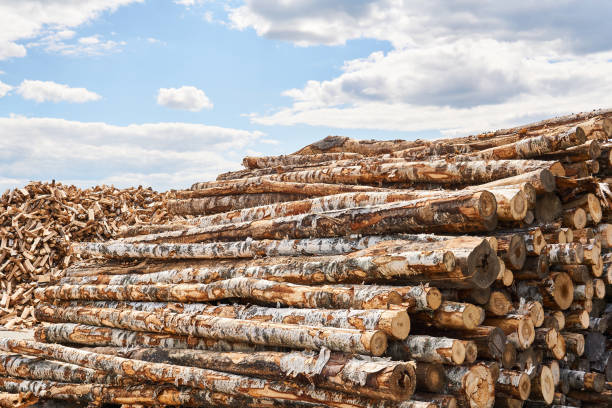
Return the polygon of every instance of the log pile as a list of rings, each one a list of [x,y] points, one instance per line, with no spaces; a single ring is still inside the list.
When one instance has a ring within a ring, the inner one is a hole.
[[[245,170],[220,175],[218,181],[195,184],[190,191],[177,192],[167,207],[175,214],[194,218],[124,227],[120,238],[107,242],[74,242],[70,255],[87,259],[65,268],[62,275],[34,290],[37,300],[35,341],[0,339],[0,401],[16,401],[23,406],[39,399],[54,399],[98,406],[115,403],[127,407],[146,406],[475,408],[564,406],[573,407],[609,407],[612,403],[612,180],[612,111],[595,111],[469,137],[434,141],[361,141],[331,136],[288,156],[245,158]]]
[[[0,327],[11,328],[30,327],[35,323],[34,308],[37,302],[32,293],[39,283],[49,282],[53,273],[69,266],[80,258],[69,254],[69,246],[74,241],[105,241],[115,236],[122,227],[140,222],[164,222],[174,218],[165,210],[164,195],[140,187],[121,190],[104,186],[85,190],[54,183],[32,182],[24,187],[5,192],[0,198]]]

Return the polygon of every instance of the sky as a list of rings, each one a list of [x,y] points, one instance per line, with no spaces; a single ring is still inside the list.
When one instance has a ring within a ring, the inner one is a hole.
[[[512,1],[440,0],[421,1],[393,0],[0,0],[0,192],[36,180],[54,180],[85,187],[106,183],[121,187],[144,185],[161,191],[186,188],[198,181],[214,180],[220,172],[240,169],[243,156],[288,154],[330,134],[365,139],[408,139],[450,137],[513,126],[561,114],[612,107],[612,2],[601,0]]]

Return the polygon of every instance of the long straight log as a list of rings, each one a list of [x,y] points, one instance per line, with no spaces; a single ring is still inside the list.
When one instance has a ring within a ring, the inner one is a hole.
[[[384,309],[393,304],[401,304],[403,297],[390,286],[377,287],[372,285],[352,286],[329,285],[315,287],[247,278],[234,278],[206,284],[184,284],[172,285],[166,284],[144,285],[62,285],[36,289],[34,294],[39,300],[50,301],[58,299],[69,300],[109,300],[202,302],[232,298],[250,299],[262,302],[300,307],[341,309],[346,308],[369,309]]]
[[[244,342],[262,345],[312,349],[327,347],[332,350],[365,354],[380,355],[387,349],[387,336],[382,331],[362,331],[338,328],[306,326],[235,319],[211,316],[167,313],[162,314],[130,310],[122,311],[110,309],[76,308],[58,308],[51,306],[41,306],[35,311],[38,319],[53,322],[69,322],[148,332],[153,332],[220,339],[233,342]]]
[[[0,349],[11,352],[25,353],[36,356],[41,356],[90,368],[111,371],[117,374],[131,378],[146,381],[169,384],[174,384],[177,378],[181,378],[182,385],[242,397],[271,398],[281,400],[312,402],[338,407],[368,407],[381,406],[371,400],[349,396],[343,393],[320,389],[315,390],[285,381],[279,381],[260,379],[193,367],[185,367],[160,363],[153,363],[94,353],[59,345],[39,343],[31,341],[0,339]]]
[[[482,191],[460,199],[456,197],[444,198],[426,198],[410,201],[376,205],[365,207],[328,211],[322,213],[304,214],[273,219],[206,227],[194,227],[182,230],[125,238],[123,242],[131,243],[136,242],[180,242],[184,243],[217,240],[268,239],[330,237],[357,234],[385,234],[403,232],[426,233],[437,232],[465,232],[488,231],[496,227],[496,206],[494,197],[490,192]]]
[[[130,359],[209,369],[243,375],[281,380],[289,378],[314,384],[320,387],[373,398],[400,401],[409,399],[414,391],[416,383],[415,370],[410,364],[378,358],[354,357],[340,353],[333,353],[323,348],[319,353],[296,351],[288,353],[278,352],[220,352],[189,350],[138,348],[104,350],[103,354],[114,355]]]
[[[289,155],[272,156],[252,157],[246,156],[242,162],[243,166],[248,169],[263,169],[271,167],[286,166],[310,166],[317,163],[332,161],[361,159],[364,156],[358,153],[346,152],[340,152],[338,153],[327,153],[304,155],[299,155],[295,154]]]
[[[408,336],[410,329],[410,319],[405,310],[387,310],[371,309],[367,310],[345,309],[314,309],[265,307],[254,305],[214,305],[199,303],[130,302],[98,301],[96,302],[75,302],[59,303],[60,308],[78,307],[83,308],[103,308],[121,310],[130,310],[161,313],[166,312],[200,315],[208,315],[245,320],[265,321],[275,323],[295,324],[320,327],[332,327],[361,330],[380,330],[394,338],[403,339]]]
[[[223,340],[166,334],[141,332],[69,323],[53,324],[37,327],[34,332],[34,338],[41,342],[67,344],[76,344],[93,347],[150,347],[223,351],[254,351],[263,349],[264,347],[251,344],[230,342]]]
[[[172,200],[167,201],[168,212],[175,215],[192,215],[196,216],[221,213],[265,205],[302,200],[308,196],[298,194],[276,193],[258,193],[256,194],[249,194],[218,196]]]
[[[421,335],[413,335],[400,342],[391,342],[388,349],[387,354],[395,360],[415,360],[424,362],[457,365],[463,364],[466,356],[466,349],[463,343],[459,340],[442,337],[436,337]]]
[[[523,183],[528,183],[535,189],[538,194],[548,193],[552,192],[556,189],[555,176],[549,169],[544,168],[528,172],[511,177],[504,178],[487,183],[479,185],[479,188],[486,190],[493,188],[505,186],[512,186],[519,185]]]

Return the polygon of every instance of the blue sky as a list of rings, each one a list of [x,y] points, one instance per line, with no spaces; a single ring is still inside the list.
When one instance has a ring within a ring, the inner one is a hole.
[[[212,179],[220,172],[239,168],[242,156],[286,154],[333,133],[359,138],[429,138],[471,133],[507,126],[559,114],[611,106],[612,32],[606,20],[612,10],[608,2],[586,1],[541,2],[515,1],[510,7],[491,1],[432,1],[423,6],[421,2],[396,0],[282,0],[212,1],[207,0],[0,0],[0,189],[21,185],[30,180],[55,180],[86,186],[104,183],[120,186],[150,185],[159,190],[187,187],[194,182]]]

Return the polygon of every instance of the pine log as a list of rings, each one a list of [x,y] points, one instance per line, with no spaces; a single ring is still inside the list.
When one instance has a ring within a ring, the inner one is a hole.
[[[163,242],[188,243],[215,240],[235,241],[248,238],[257,239],[279,239],[290,238],[331,237],[358,234],[386,234],[402,232],[426,233],[437,232],[466,232],[489,231],[495,228],[497,222],[495,198],[490,192],[482,191],[464,197],[432,198],[329,211],[321,213],[303,214],[273,219],[206,227],[196,227],[175,231],[126,238],[122,241],[127,243],[142,242],[154,243]]]
[[[584,352],[585,348],[585,339],[583,335],[584,334],[567,332],[562,332],[561,334],[565,340],[566,346],[568,351],[578,356],[582,356]]]
[[[343,308],[370,309],[385,309],[392,304],[400,304],[407,295],[408,290],[406,286],[402,296],[393,287],[368,285],[358,286],[325,285],[315,287],[247,278],[233,278],[206,284],[185,284],[171,285],[167,284],[145,285],[65,285],[40,288],[35,291],[36,298],[43,301],[52,301],[57,299],[70,300],[109,300],[203,302],[232,298],[250,299],[262,302],[298,307],[342,309]]]
[[[479,364],[470,367],[456,366],[445,367],[446,376],[448,380],[447,387],[450,392],[456,395],[460,404],[473,408],[492,408],[495,400],[495,385],[490,371],[485,365]]]
[[[547,154],[543,158],[551,160],[558,160],[567,163],[585,162],[584,161],[597,159],[601,154],[601,148],[599,142],[595,140],[590,140],[578,145],[576,145],[560,151]]]
[[[240,397],[272,398],[282,400],[315,402],[338,407],[372,407],[377,406],[373,401],[356,397],[350,397],[345,394],[321,389],[313,389],[285,381],[277,381],[253,378],[193,367],[185,367],[160,363],[152,363],[118,357],[99,354],[59,345],[39,343],[31,341],[0,339],[0,349],[12,352],[26,352],[30,355],[47,357],[60,361],[76,364],[85,367],[112,371],[118,375],[122,375],[135,379],[160,383],[175,384],[175,378],[181,378],[182,385],[215,392],[219,392]]]
[[[503,317],[487,317],[483,323],[488,326],[495,326],[501,328],[508,337],[508,340],[512,342],[516,347],[523,350],[529,347],[533,342],[535,338],[535,329],[532,321],[528,316],[518,315],[507,315]]]
[[[466,350],[464,344],[459,340],[450,338],[419,335],[412,335],[401,341],[391,342],[386,353],[395,360],[414,360],[423,362],[455,365],[459,365],[463,364],[466,356]]]
[[[524,400],[528,398],[531,391],[531,382],[529,376],[522,372],[504,369],[500,370],[500,374],[495,385],[496,391]]]
[[[565,310],[569,308],[573,300],[573,290],[574,286],[569,275],[563,272],[556,272],[550,274],[547,278],[541,281],[522,281],[518,282],[515,288],[517,296],[530,300],[540,301],[545,308]]]
[[[536,203],[535,214],[536,219],[541,223],[548,223],[554,221],[562,212],[562,204],[559,198],[556,194],[552,193],[544,193],[539,196]]]
[[[416,383],[415,369],[409,364],[402,362],[395,362],[379,358],[369,358],[364,356],[354,357],[340,353],[332,353],[324,348],[318,353],[296,351],[288,353],[280,352],[221,352],[151,348],[106,349],[104,353],[130,359],[216,370],[236,374],[280,380],[289,378],[314,384],[319,387],[379,399],[398,401],[409,399],[414,391]]]
[[[604,376],[598,373],[591,373],[587,372],[562,369],[561,374],[568,381],[570,388],[578,390],[590,390],[599,393],[604,390],[605,379]]]
[[[413,315],[413,321],[417,324],[428,326],[433,326],[439,328],[465,330],[470,330],[474,329],[483,322],[484,314],[484,310],[481,308],[468,303],[464,303],[444,301],[436,311],[432,312],[422,312]]]
[[[374,355],[379,356],[387,349],[387,336],[381,331],[364,331],[326,327],[318,327],[235,319],[204,315],[196,315],[169,313],[163,314],[130,310],[125,311],[109,309],[81,308],[58,308],[51,306],[38,306],[36,313],[38,320],[56,323],[77,323],[146,332],[152,332],[217,339],[232,342],[243,342],[269,346],[280,346],[307,349],[318,349],[324,346],[332,350]]]
[[[248,194],[217,196],[171,200],[167,201],[168,212],[175,215],[192,215],[196,216],[221,213],[265,205],[302,200],[308,196],[299,194],[277,193],[257,193],[255,194]]]
[[[554,378],[552,372],[548,366],[544,365],[540,365],[532,382],[531,389],[530,399],[541,400],[545,401],[549,406],[552,402],[554,397],[555,388],[554,383]]]

